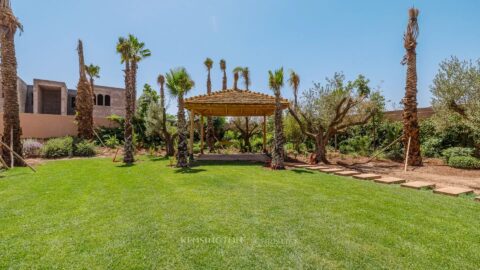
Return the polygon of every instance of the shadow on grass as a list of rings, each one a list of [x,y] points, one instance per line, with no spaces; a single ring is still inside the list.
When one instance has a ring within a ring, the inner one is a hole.
[[[131,164],[123,164],[125,163],[122,164],[115,167],[118,168],[127,168],[134,167],[136,164],[135,163]]]
[[[264,166],[264,163],[260,162],[250,161],[195,161],[195,166]]]
[[[147,156],[148,160],[151,161],[155,162],[160,161],[168,161],[169,159],[169,157],[161,157],[151,156]]]
[[[298,174],[312,174],[315,172],[305,170],[297,169],[294,169],[292,170],[291,171]]]
[[[8,178],[21,176],[28,175],[32,175],[35,173],[31,172],[33,173],[27,172],[21,172],[9,173],[5,173],[5,171],[0,173],[0,179],[6,179]]]
[[[175,171],[175,173],[188,174],[195,174],[203,172],[204,172],[208,171],[204,169],[188,168],[177,168]]]

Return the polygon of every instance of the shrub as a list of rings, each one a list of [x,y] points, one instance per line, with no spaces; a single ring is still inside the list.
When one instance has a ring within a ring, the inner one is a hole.
[[[33,139],[28,139],[23,142],[23,152],[24,156],[29,157],[37,157],[41,155],[41,150],[43,146],[43,144]]]
[[[449,160],[453,157],[472,157],[474,153],[474,148],[453,147],[452,147],[447,149],[442,152],[442,155],[445,159],[448,164],[449,164]]]
[[[86,157],[94,156],[96,154],[95,150],[95,146],[93,142],[85,141],[86,140],[82,141],[81,141],[75,144],[74,150],[74,154],[75,156]]]
[[[117,147],[120,143],[116,135],[109,135],[104,142],[107,147],[112,148],[112,149]]]
[[[355,153],[363,156],[367,156],[369,154],[372,141],[370,137],[368,136],[356,136],[340,143],[339,149],[342,154],[351,154]]]
[[[426,141],[421,144],[421,150],[422,154],[426,157],[440,157],[441,153],[441,146],[442,140],[438,138],[432,137],[433,138],[428,138]]]
[[[56,158],[67,157],[72,156],[73,152],[73,138],[71,137],[66,137],[62,138],[59,138],[51,139],[45,143],[45,144],[42,149],[41,154],[46,158]]]
[[[449,158],[448,165],[451,167],[465,169],[480,169],[480,159],[474,158],[476,157],[466,156],[454,156]]]

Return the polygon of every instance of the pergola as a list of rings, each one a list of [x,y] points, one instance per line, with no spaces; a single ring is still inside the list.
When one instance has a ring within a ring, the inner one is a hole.
[[[204,145],[204,117],[215,116],[246,117],[263,117],[263,148],[266,152],[266,117],[274,114],[275,110],[275,97],[270,95],[246,90],[221,90],[210,94],[191,97],[185,100],[185,108],[190,111],[191,115],[190,120],[190,154],[193,154],[194,126],[194,119],[196,115],[200,115],[201,139],[201,153],[203,153]],[[282,99],[281,103],[282,109],[287,109],[289,105],[288,100]]]

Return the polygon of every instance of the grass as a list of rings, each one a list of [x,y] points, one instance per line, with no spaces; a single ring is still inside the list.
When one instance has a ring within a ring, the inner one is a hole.
[[[50,162],[37,168],[39,173],[34,174],[25,169],[17,169],[4,174],[0,181],[0,268],[66,268],[93,269],[97,268],[236,269],[328,268],[385,269],[475,269],[480,261],[480,205],[469,198],[454,198],[392,186],[387,186],[301,170],[274,172],[252,164],[230,164],[206,163],[187,171],[168,168],[167,160],[142,158],[135,166],[124,167],[107,159],[88,159]]]

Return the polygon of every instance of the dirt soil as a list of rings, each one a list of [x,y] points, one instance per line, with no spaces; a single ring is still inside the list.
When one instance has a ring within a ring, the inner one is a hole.
[[[468,170],[452,168],[445,165],[441,159],[425,159],[423,167],[408,167],[407,172],[404,172],[404,163],[387,160],[379,159],[366,163],[370,158],[362,157],[342,156],[335,154],[330,154],[329,159],[332,163],[367,173],[373,173],[401,178],[410,181],[426,181],[435,183],[439,187],[454,186],[474,189],[476,194],[480,194],[480,170]],[[298,160],[304,162],[307,160]]]

